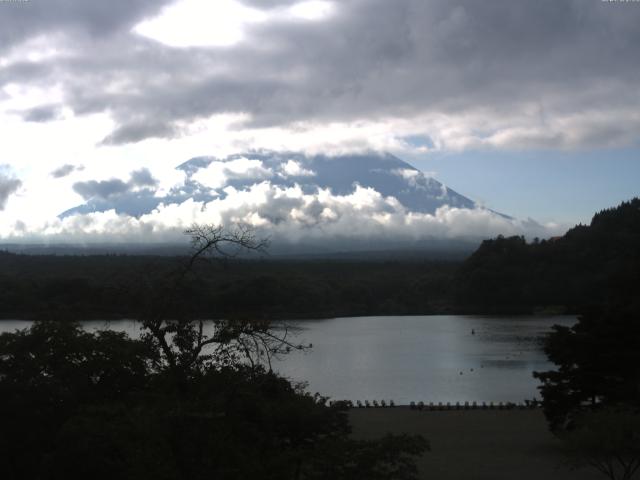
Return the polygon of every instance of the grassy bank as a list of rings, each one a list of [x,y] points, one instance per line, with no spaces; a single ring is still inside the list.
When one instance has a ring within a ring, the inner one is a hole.
[[[602,475],[591,469],[572,470],[564,463],[559,443],[549,432],[542,412],[538,410],[497,410],[437,411],[433,412],[410,410],[407,406],[382,409],[351,409],[350,415],[355,437],[368,439],[389,433],[421,434],[431,442],[431,449],[418,462],[422,479],[443,480],[598,480]]]

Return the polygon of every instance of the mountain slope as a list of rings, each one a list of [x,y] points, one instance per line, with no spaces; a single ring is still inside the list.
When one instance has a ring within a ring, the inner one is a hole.
[[[357,186],[373,189],[385,197],[394,197],[410,212],[433,213],[443,205],[464,208],[475,208],[475,202],[427,176],[408,163],[390,154],[366,154],[331,157],[323,155],[307,156],[297,153],[278,153],[261,151],[234,155],[221,159],[213,157],[196,157],[176,167],[185,174],[184,184],[173,188],[165,195],[159,196],[151,189],[147,188],[134,191],[125,191],[107,197],[93,196],[84,204],[63,212],[60,217],[110,210],[137,217],[152,211],[160,205],[179,204],[189,199],[204,202],[227,197],[232,191],[242,191],[262,182],[283,188],[298,186],[306,193],[314,193],[321,189],[327,189],[334,195],[348,195],[354,192]]]

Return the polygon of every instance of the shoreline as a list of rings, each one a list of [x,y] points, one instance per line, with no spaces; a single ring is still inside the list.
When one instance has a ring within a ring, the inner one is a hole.
[[[467,311],[463,311],[447,310],[448,311],[421,313],[407,313],[405,312],[396,314],[384,313],[350,314],[316,315],[318,316],[286,316],[275,318],[267,318],[268,321],[298,322],[339,319],[375,317],[425,317],[448,316],[491,317],[549,317],[576,316],[580,313],[568,311],[564,312],[542,311],[521,311],[493,313],[489,312],[471,313]],[[71,318],[71,320],[80,321],[103,321],[107,322],[124,321],[139,321],[129,316],[104,313],[103,315],[97,314],[83,315],[83,319]],[[16,321],[33,322],[39,320],[48,320],[42,315],[31,312],[23,315],[5,314],[0,313],[0,322],[7,321]],[[212,321],[214,320],[208,319],[204,321]]]

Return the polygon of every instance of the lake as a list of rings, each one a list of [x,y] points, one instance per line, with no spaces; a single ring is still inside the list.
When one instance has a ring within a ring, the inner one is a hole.
[[[533,371],[543,371],[553,368],[542,351],[541,341],[553,324],[572,325],[577,320],[571,316],[474,316],[445,315],[441,316],[391,316],[340,318],[291,322],[300,329],[297,334],[300,343],[313,343],[313,348],[307,352],[294,352],[274,363],[274,368],[292,380],[309,382],[309,390],[336,399],[363,400],[393,400],[398,404],[406,404],[411,401],[438,402],[518,402],[540,396],[536,388],[538,383],[532,376]],[[106,322],[83,322],[88,330],[108,327],[137,335],[140,324],[130,320]],[[7,320],[0,322],[0,331],[10,331],[28,326],[29,322]]]

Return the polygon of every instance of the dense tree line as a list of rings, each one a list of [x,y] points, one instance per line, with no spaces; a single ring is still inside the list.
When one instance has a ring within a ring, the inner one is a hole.
[[[382,314],[424,314],[451,311],[451,281],[458,263],[423,260],[374,261],[306,260],[236,260],[200,262],[194,267],[198,277],[183,292],[188,301],[189,308],[199,315],[244,316],[275,318],[309,318]],[[138,313],[139,301],[148,285],[163,278],[184,261],[184,257],[163,257],[108,255],[84,256],[37,256],[0,253],[0,318],[46,318],[52,314],[79,319],[135,317]]]
[[[589,306],[602,304],[640,283],[640,199],[636,198],[595,214],[589,226],[578,225],[570,230],[562,237],[528,243],[523,237],[501,237],[484,241],[475,253],[465,261],[456,276],[455,304],[470,311],[497,312],[530,311],[552,307],[560,307],[563,311],[578,312]],[[639,302],[640,296],[630,297],[633,302]]]

